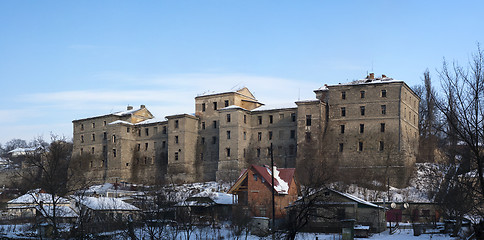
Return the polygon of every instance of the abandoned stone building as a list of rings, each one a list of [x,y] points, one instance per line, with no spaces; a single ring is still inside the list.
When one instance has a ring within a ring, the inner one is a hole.
[[[167,116],[162,119],[155,118],[143,104],[138,109],[128,106],[127,110],[106,115],[81,119],[73,121],[74,142],[73,159],[79,159],[78,168],[94,182],[117,182],[153,183],[161,181],[189,182],[214,180],[235,181],[242,170],[253,164],[270,164],[271,143],[276,166],[292,169],[298,165],[326,159],[336,160],[338,168],[348,172],[353,169],[363,169],[365,173],[382,172],[393,184],[402,185],[408,176],[408,169],[413,165],[417,151],[418,134],[418,108],[419,98],[404,82],[383,76],[377,79],[371,73],[367,78],[349,83],[325,86],[315,90],[316,96],[315,100],[301,101],[285,108],[269,108],[257,100],[246,87],[235,91],[195,96],[195,113]]]

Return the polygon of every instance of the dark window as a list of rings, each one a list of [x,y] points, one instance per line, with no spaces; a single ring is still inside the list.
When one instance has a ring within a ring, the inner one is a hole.
[[[130,127],[127,127],[127,133],[131,132],[130,131]]]
[[[365,98],[365,91],[360,91],[360,98]]]
[[[291,130],[290,133],[290,139],[294,139],[295,137],[295,130]],[[282,135],[281,132],[280,135]],[[281,138],[282,140],[282,137]]]
[[[296,121],[296,114],[295,113],[291,113],[291,117],[293,123],[294,122]]]
[[[95,152],[95,148],[93,146],[91,149],[91,154],[94,154]]]
[[[107,132],[103,132],[103,140],[107,140]]]
[[[346,108],[345,107],[341,107],[341,116],[344,117],[346,116]]]
[[[358,145],[358,151],[361,151],[359,152],[363,151],[363,142],[359,142]]]
[[[247,123],[247,115],[244,115],[243,119],[244,118],[243,122],[244,120],[244,123]]]
[[[311,117],[313,116],[309,115],[306,115],[306,126],[311,126]]]
[[[272,124],[273,122],[273,115],[269,115],[269,123]]]
[[[381,97],[386,97],[387,95],[387,94],[386,90],[381,90]]]
[[[225,107],[228,107],[229,105],[229,100],[225,100],[224,103]]]
[[[337,218],[338,220],[342,220],[346,218],[345,214],[345,210],[344,208],[342,209],[337,209]]]
[[[244,131],[243,134],[243,139],[246,140],[247,133]]]
[[[258,132],[258,141],[261,141],[262,139],[262,132]]]
[[[231,122],[231,116],[232,115],[228,114],[226,116],[227,123]]]
[[[343,152],[344,146],[344,144],[343,143],[339,143],[339,152]]]
[[[92,128],[95,128],[95,123],[93,121],[92,126]]]
[[[81,143],[84,143],[84,137],[85,136],[81,135]]]
[[[163,134],[167,134],[167,127],[165,126],[163,126],[162,134],[163,132]]]
[[[206,111],[206,104],[204,103],[202,103],[202,110],[203,112]]]
[[[81,124],[81,130],[84,130],[84,124]]]
[[[340,125],[340,133],[343,134],[345,133],[345,125]]]
[[[381,129],[380,127],[381,131],[381,132],[385,132],[385,123],[381,123]]]
[[[227,139],[230,139],[231,137],[231,132],[230,131],[226,131]]]
[[[272,140],[273,132],[271,131],[270,130],[268,134],[269,140]]]
[[[202,129],[205,129],[205,122],[202,122],[201,125],[202,125]]]
[[[344,91],[342,92],[341,93],[341,99],[344,99],[342,100],[346,99],[346,92]]]
[[[364,133],[364,124],[360,124],[360,133]]]
[[[216,110],[217,110],[217,102],[213,102],[213,109]]]
[[[175,152],[175,160],[177,161],[179,158],[179,153],[177,152]]]
[[[103,126],[106,126],[107,122],[105,121],[103,121]]]
[[[145,135],[148,136],[149,136],[149,128],[145,128]]]
[[[175,120],[175,128],[179,128],[179,120]]]
[[[138,129],[138,136],[141,136],[141,129]]]
[[[360,106],[360,113],[363,117],[365,114],[365,106]]]
[[[166,141],[162,141],[162,148],[165,148],[166,146]]]
[[[262,123],[262,116],[258,116],[258,124],[261,125]]]
[[[113,157],[116,157],[116,149],[113,149]]]
[[[309,142],[311,141],[311,132],[306,132],[305,137],[306,135],[306,141]]]
[[[230,148],[226,148],[226,153],[227,157],[230,157]]]
[[[380,141],[379,146],[379,150],[382,151],[384,150],[384,142],[382,141]]]
[[[216,144],[217,140],[217,139],[214,135],[212,138],[212,144]]]
[[[257,150],[257,157],[260,157],[261,151],[259,147]]]
[[[137,151],[140,151],[140,146],[142,145],[138,144],[137,145]]]
[[[201,143],[204,144],[205,142],[205,138],[203,136],[201,139]]]
[[[384,116],[386,113],[386,105],[381,105],[381,112]]]
[[[217,127],[217,121],[213,121],[213,128],[216,129]]]
[[[92,141],[95,141],[95,134],[92,134]]]
[[[175,144],[178,144],[179,142],[179,137],[177,136],[175,136]]]

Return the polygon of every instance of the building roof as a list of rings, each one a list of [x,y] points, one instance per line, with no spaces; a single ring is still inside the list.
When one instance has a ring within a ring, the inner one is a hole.
[[[67,206],[56,206],[55,215],[56,217],[69,218],[76,218],[79,216],[71,207]],[[36,206],[37,211],[38,211],[45,217],[52,217],[54,212],[53,207],[54,206],[48,205],[43,205],[42,207],[38,206]]]
[[[288,194],[295,172],[295,168],[278,168],[274,167],[274,184],[273,189],[279,194],[283,195]],[[272,172],[269,166],[263,166],[265,167],[255,165],[251,165],[248,169],[243,170],[242,173],[234,185],[229,189],[228,193],[231,193],[237,190],[241,185],[244,180],[248,177],[248,173],[249,169],[253,169],[256,172],[267,182],[268,186],[272,186]]]
[[[120,210],[129,211],[137,211],[140,209],[136,207],[117,198],[103,197],[76,197],[76,200],[81,204],[92,210],[105,210],[122,211]]]
[[[52,195],[47,193],[39,193],[39,190],[36,190],[36,191],[25,194],[17,198],[11,200],[6,203],[11,204],[37,204],[41,202],[45,204],[52,204]],[[58,204],[68,204],[69,200],[65,198],[56,196],[54,201]]]
[[[385,208],[381,206],[379,206],[377,205],[362,199],[357,197],[350,194],[345,193],[341,192],[338,191],[333,189],[329,189],[329,190],[342,196],[358,203],[361,204],[371,207],[380,208]]]

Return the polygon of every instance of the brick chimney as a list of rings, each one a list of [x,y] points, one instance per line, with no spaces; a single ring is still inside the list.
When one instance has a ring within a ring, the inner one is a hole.
[[[370,73],[369,79],[374,79],[374,73]]]
[[[384,74],[382,74],[382,78],[386,78],[388,77]]]
[[[145,108],[145,105],[140,105],[140,108]]]
[[[128,105],[127,108],[127,110],[132,110],[133,108],[133,106]]]

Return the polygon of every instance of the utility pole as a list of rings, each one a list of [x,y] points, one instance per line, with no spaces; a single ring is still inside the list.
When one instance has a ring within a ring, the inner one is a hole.
[[[275,240],[275,199],[274,180],[274,165],[273,150],[273,146],[271,142],[270,148],[271,166],[271,172],[272,188],[272,239]]]

